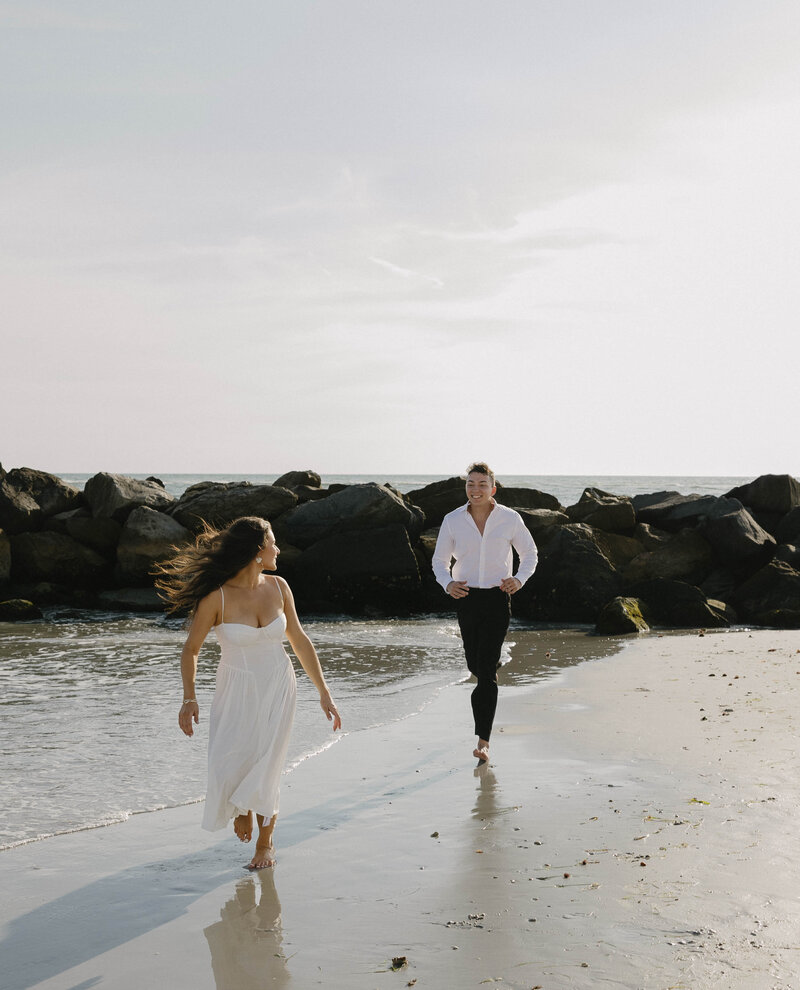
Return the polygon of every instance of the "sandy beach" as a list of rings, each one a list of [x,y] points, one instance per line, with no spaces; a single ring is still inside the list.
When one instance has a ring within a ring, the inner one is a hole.
[[[467,683],[447,688],[420,714],[386,726],[345,736],[329,750],[301,764],[284,782],[276,870],[253,875],[242,869],[250,854],[230,834],[201,832],[199,805],[134,816],[122,824],[57,837],[1,852],[3,986],[8,989],[77,990],[166,986],[235,990],[277,987],[383,990],[400,987],[631,988],[786,990],[800,986],[800,874],[797,831],[797,701],[800,684],[800,636],[797,632],[742,631],[648,636],[629,643],[621,653],[564,670],[544,683],[502,689],[490,766],[478,771],[472,758]]]

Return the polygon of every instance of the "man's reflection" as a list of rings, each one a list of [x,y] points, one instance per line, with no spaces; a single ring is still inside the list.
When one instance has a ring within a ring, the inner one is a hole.
[[[221,908],[221,920],[207,927],[204,931],[211,951],[212,965],[217,990],[260,990],[288,985],[290,977],[282,949],[281,907],[274,881],[274,870],[265,870],[241,880],[236,885],[234,894]]]

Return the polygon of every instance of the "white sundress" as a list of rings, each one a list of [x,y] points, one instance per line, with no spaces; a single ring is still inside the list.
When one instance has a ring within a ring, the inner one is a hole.
[[[296,679],[291,661],[283,645],[287,621],[283,611],[266,627],[224,622],[224,594],[220,588],[222,599],[222,622],[214,629],[221,648],[221,656],[216,676],[216,687],[209,717],[208,783],[202,827],[210,831],[224,828],[233,817],[251,811],[269,819],[278,812],[280,778],[285,763],[296,704]]]

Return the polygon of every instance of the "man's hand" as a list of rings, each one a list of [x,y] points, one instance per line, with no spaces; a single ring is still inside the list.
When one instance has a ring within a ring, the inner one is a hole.
[[[451,581],[447,586],[446,593],[455,599],[466,597],[469,593],[468,585],[466,581]]]
[[[515,577],[508,577],[503,580],[500,585],[501,590],[511,595],[515,594],[522,587],[522,583]]]

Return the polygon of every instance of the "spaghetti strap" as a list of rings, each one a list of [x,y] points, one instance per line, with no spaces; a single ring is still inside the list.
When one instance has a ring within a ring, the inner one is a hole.
[[[221,613],[221,623],[219,624],[224,624],[224,593],[221,585],[219,589],[221,597],[221,606],[222,604]]]
[[[273,574],[273,578],[281,596],[282,606],[284,603],[284,597],[282,589],[277,577]]]

